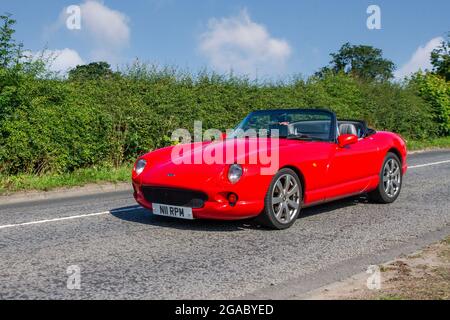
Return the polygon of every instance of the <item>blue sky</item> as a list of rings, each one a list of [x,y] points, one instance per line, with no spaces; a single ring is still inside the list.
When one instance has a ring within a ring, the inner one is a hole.
[[[106,60],[114,66],[130,63],[137,57],[140,61],[165,65],[175,65],[194,72],[205,67],[222,72],[232,69],[236,73],[262,77],[283,77],[293,74],[309,75],[330,61],[329,53],[335,51],[347,41],[353,44],[368,44],[383,49],[385,57],[394,61],[399,69],[397,75],[402,76],[421,68],[428,67],[428,55],[450,29],[450,0],[414,1],[398,0],[394,1],[336,0],[282,0],[278,1],[260,0],[205,0],[201,1],[173,0],[134,0],[76,1],[46,0],[42,1],[2,0],[0,12],[11,12],[18,21],[16,38],[24,43],[25,48],[36,53],[44,49],[58,56],[53,69],[67,69],[79,63],[85,63],[97,60]],[[79,5],[81,9],[81,30],[68,30],[66,8],[71,5]],[[369,15],[366,11],[369,5],[378,5],[381,11],[381,30],[369,30],[365,24]]]

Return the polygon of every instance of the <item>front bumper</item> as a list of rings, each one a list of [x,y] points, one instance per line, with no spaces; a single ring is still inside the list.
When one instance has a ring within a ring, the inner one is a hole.
[[[227,199],[227,195],[231,192],[235,192],[239,197],[240,195],[238,190],[226,190],[216,189],[207,191],[203,190],[198,190],[207,194],[208,198],[204,203],[203,208],[193,208],[193,215],[195,219],[229,220],[237,220],[250,218],[258,216],[262,211],[264,207],[263,198],[260,200],[256,200],[248,201],[243,198],[239,198],[238,202],[233,206],[230,205]],[[142,189],[143,185],[133,182],[134,193],[134,197],[139,204],[145,208],[152,210],[152,204],[145,197]],[[163,186],[153,186],[156,187],[165,187]]]

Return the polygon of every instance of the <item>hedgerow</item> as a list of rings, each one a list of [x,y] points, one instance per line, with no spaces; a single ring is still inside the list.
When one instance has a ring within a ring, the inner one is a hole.
[[[202,120],[204,129],[217,128],[222,130],[233,127],[247,114],[255,109],[321,107],[328,108],[336,112],[340,118],[363,118],[374,128],[397,132],[409,138],[419,139],[430,138],[443,133],[437,129],[433,104],[428,101],[412,87],[388,82],[364,82],[342,73],[275,83],[257,83],[244,78],[205,73],[195,76],[180,74],[173,70],[158,70],[149,68],[145,70],[129,70],[109,77],[79,81],[75,79],[41,78],[0,68],[0,174],[34,173],[38,174],[50,172],[59,173],[95,166],[119,166],[135,159],[138,155],[170,144],[171,132],[178,127],[192,130],[195,120]]]

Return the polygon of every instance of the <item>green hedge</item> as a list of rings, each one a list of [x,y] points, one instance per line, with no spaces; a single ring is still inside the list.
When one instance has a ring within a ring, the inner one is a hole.
[[[364,83],[343,74],[327,76],[323,79],[313,77],[306,80],[299,79],[285,83],[256,84],[245,79],[219,76],[214,74],[202,74],[196,77],[175,75],[169,72],[156,73],[137,76],[131,74],[102,80],[80,81],[38,79],[6,70],[0,71],[0,174],[66,172],[95,165],[110,165],[117,166],[133,160],[140,154],[169,144],[172,130],[182,127],[192,130],[194,120],[203,120],[204,129],[211,128],[225,129],[233,127],[249,112],[256,109],[273,108],[330,107],[342,118],[363,118],[374,128],[395,131],[410,138],[423,139],[435,136],[438,132],[433,117],[433,106],[417,94],[413,88],[389,83]]]
[[[426,74],[418,73],[410,80],[410,86],[423,98],[430,103],[431,107],[433,120],[437,125],[437,130],[440,136],[445,136],[450,135],[450,83],[443,78],[434,74],[428,73]]]

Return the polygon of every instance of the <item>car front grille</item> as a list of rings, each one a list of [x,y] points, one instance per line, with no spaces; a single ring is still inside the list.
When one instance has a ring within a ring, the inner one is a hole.
[[[145,186],[141,188],[146,200],[151,203],[156,203],[183,207],[198,208],[202,208],[204,205],[204,203],[208,198],[206,194],[202,192],[197,191],[169,188],[153,187]]]

